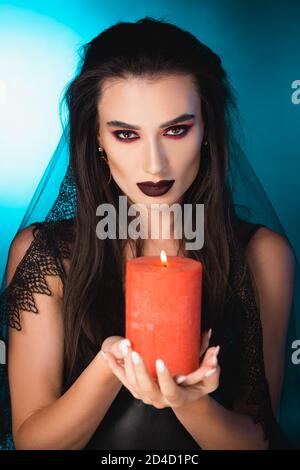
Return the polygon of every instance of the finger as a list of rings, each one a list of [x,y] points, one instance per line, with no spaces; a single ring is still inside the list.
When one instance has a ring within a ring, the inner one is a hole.
[[[124,357],[122,352],[122,348],[124,348],[126,344],[130,345],[130,343],[129,339],[120,337],[120,341],[117,341],[111,346],[110,351],[118,360],[124,360]],[[120,346],[120,344],[121,345],[121,349]]]
[[[217,388],[219,384],[220,367],[218,366],[215,368],[211,369],[206,372],[204,377],[202,381],[203,386],[206,390],[210,390],[211,391],[207,393],[209,393]]]
[[[132,351],[131,356],[135,371],[135,374],[137,382],[137,386],[142,396],[144,396],[154,402],[159,400],[161,397],[161,393],[158,386],[154,381],[150,375],[147,368],[145,363],[140,355],[136,351]]]
[[[179,387],[174,380],[165,364],[162,359],[157,359],[156,364],[156,368],[158,379],[159,386],[162,394],[165,399],[170,407],[174,407],[181,406],[184,401],[184,397],[182,391]]]
[[[128,382],[125,371],[123,366],[119,365],[113,354],[106,352],[105,355],[106,353],[107,362],[112,371],[116,376],[123,384],[123,385],[131,391],[129,382]]]
[[[118,365],[121,365],[124,369],[124,360],[122,355],[122,359],[118,359],[115,354],[113,354]],[[107,360],[107,353],[105,353],[105,351],[101,349],[100,352],[105,360]]]
[[[132,387],[127,378],[125,369],[123,365],[118,365],[118,362],[112,354],[107,352],[106,355],[108,364],[112,370],[112,371],[120,381],[129,391],[133,396],[135,398],[140,400],[140,396],[136,389],[137,388]]]
[[[137,389],[137,380],[134,366],[131,357],[131,353],[132,351],[130,343],[128,339],[126,343],[125,340],[119,345],[123,355],[124,361],[124,366],[127,379],[129,383],[132,388]]]
[[[218,368],[218,363],[217,356],[221,347],[219,346],[209,348],[206,352],[203,360],[200,367],[195,371],[187,375],[186,376],[185,380],[180,383],[183,385],[193,385],[200,382],[205,378],[205,374],[214,369]]]
[[[201,358],[203,354],[204,354],[208,347],[212,332],[212,329],[208,329],[210,330],[204,332],[201,339],[200,356]]]
[[[209,368],[213,368],[217,366],[218,364],[218,355],[220,350],[220,346],[218,345],[219,346],[212,347],[207,350],[203,358],[201,365],[203,367]]]
[[[219,346],[214,346],[207,349],[200,362],[200,367],[213,366],[215,366],[217,363],[217,358],[220,348]]]
[[[208,382],[206,381],[212,380],[211,377],[217,375],[215,374],[219,368],[219,366],[216,367],[211,369],[210,369],[207,371],[206,372],[203,379],[203,382]],[[213,378],[214,380],[214,377]]]

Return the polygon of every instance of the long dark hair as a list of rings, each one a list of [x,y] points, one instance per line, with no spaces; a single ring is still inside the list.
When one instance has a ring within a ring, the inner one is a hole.
[[[203,153],[199,171],[193,183],[184,195],[182,203],[195,205],[202,202],[205,206],[205,243],[201,250],[188,252],[188,256],[203,262],[203,294],[206,300],[206,309],[202,318],[202,329],[212,327],[216,333],[229,289],[230,251],[236,244],[236,236],[233,228],[234,212],[230,194],[226,182],[226,177],[232,113],[237,113],[234,94],[219,56],[190,33],[162,20],[146,17],[134,23],[120,22],[107,29],[83,47],[82,67],[76,78],[69,84],[64,97],[68,107],[70,150],[70,162],[74,174],[77,193],[77,210],[74,222],[75,233],[73,253],[64,293],[65,355],[64,390],[70,386],[99,350],[104,339],[112,335],[125,336],[125,303],[123,287],[124,265],[124,241],[117,239],[99,240],[95,230],[97,224],[96,209],[99,204],[105,202],[113,204],[118,213],[119,196],[123,194],[115,182],[107,183],[109,172],[99,157],[97,137],[99,123],[97,104],[101,94],[101,85],[104,80],[115,77],[125,78],[131,76],[155,77],[171,74],[187,74],[191,76],[201,99],[207,146],[202,148]],[[139,239],[136,244],[136,256],[143,255],[143,244]]]

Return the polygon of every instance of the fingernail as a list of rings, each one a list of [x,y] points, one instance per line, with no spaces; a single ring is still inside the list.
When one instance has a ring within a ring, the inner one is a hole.
[[[119,344],[119,348],[121,351],[123,356],[126,357],[128,352],[128,347],[132,346],[131,345],[130,341],[127,339],[122,340]]]
[[[217,357],[220,350],[220,346],[217,346],[214,353],[212,360],[213,365],[216,367],[218,363],[218,361]]]
[[[160,359],[157,359],[156,362],[156,367],[159,373],[160,372],[164,372],[165,368],[164,362]]]
[[[176,383],[179,384],[183,382],[186,378],[186,376],[182,375],[180,377],[179,375],[176,379]]]
[[[100,350],[102,351],[100,351],[104,359],[107,361],[108,357],[107,359],[107,356],[104,351]]]
[[[131,356],[134,363],[135,365],[136,363],[136,365],[140,363],[140,358],[139,354],[135,351],[132,351]]]
[[[210,328],[208,332],[208,340],[210,340],[212,333],[212,329]]]
[[[217,369],[215,368],[213,369],[211,369],[206,372],[204,376],[204,377],[208,377],[215,373],[215,372]]]

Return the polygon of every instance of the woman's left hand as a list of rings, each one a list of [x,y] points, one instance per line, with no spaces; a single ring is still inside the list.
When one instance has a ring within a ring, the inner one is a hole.
[[[208,348],[204,355],[199,368],[193,372],[185,376],[185,380],[179,385],[171,375],[165,364],[160,360],[156,361],[158,383],[151,377],[141,356],[134,351],[133,354],[130,346],[126,346],[129,340],[125,340],[125,349],[123,344],[123,350],[128,353],[124,356],[124,366],[117,362],[113,354],[106,352],[107,362],[112,371],[117,377],[136,399],[142,400],[145,404],[149,404],[159,409],[169,407],[174,408],[179,408],[188,403],[198,400],[202,397],[216,390],[219,385],[220,368],[218,364],[217,357],[219,350],[219,346]],[[158,367],[160,364],[165,366],[162,372]],[[134,363],[133,359],[139,359],[139,363]]]

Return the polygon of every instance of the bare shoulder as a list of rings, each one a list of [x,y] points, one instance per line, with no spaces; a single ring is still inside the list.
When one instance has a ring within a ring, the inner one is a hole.
[[[287,269],[293,269],[294,261],[294,254],[287,238],[266,227],[260,227],[253,236],[247,246],[246,251],[246,256],[249,262],[253,264],[263,264],[268,265],[269,269],[280,267],[280,269],[286,268]]]

